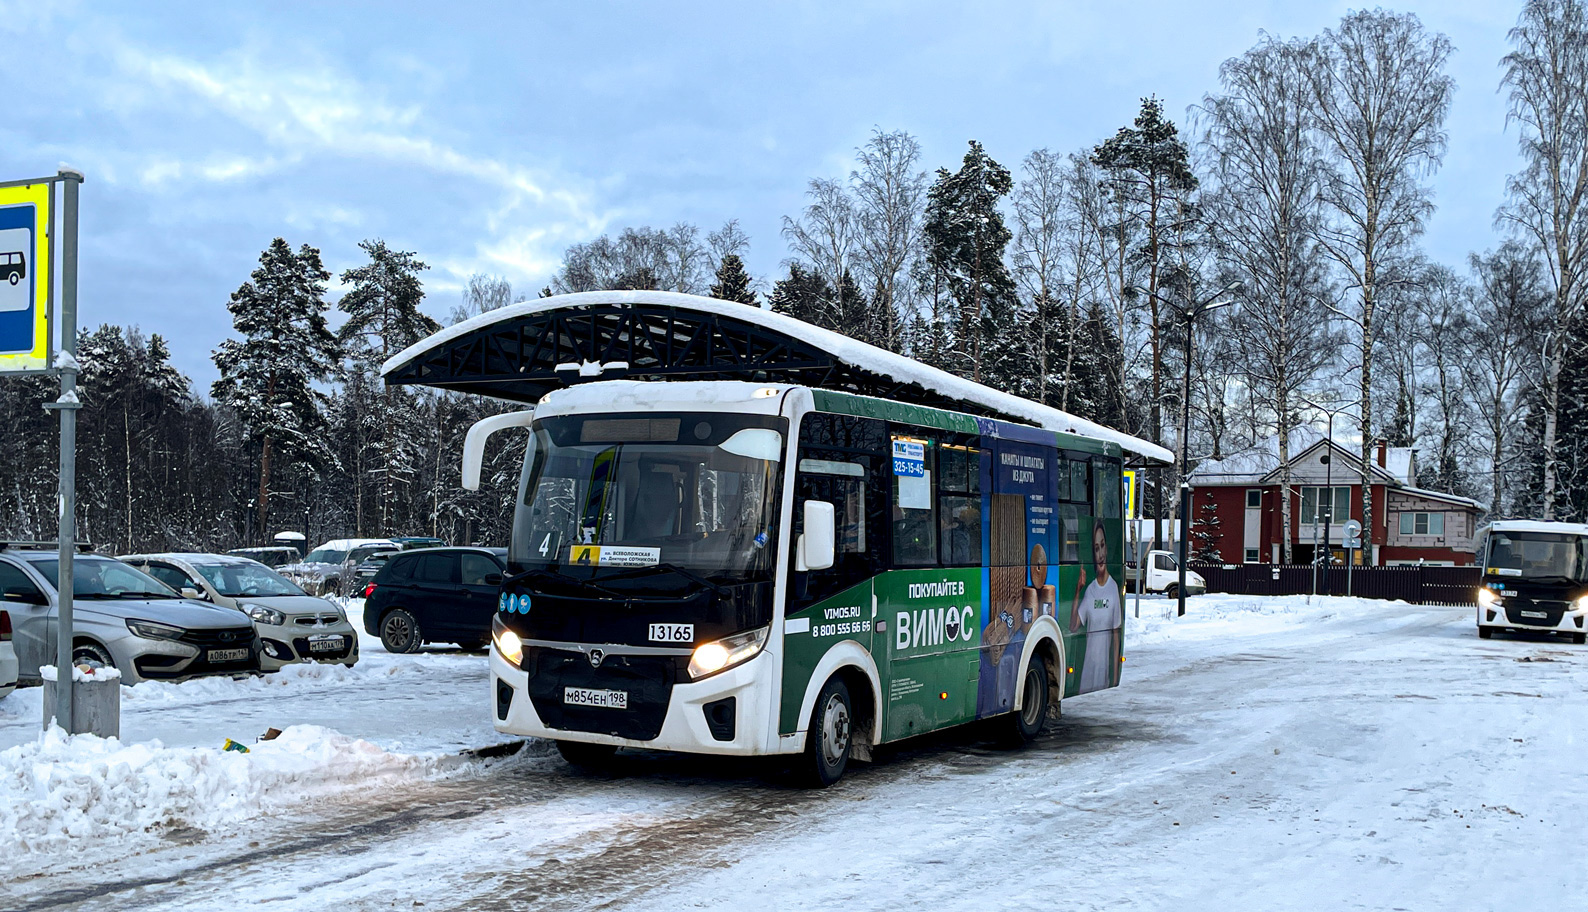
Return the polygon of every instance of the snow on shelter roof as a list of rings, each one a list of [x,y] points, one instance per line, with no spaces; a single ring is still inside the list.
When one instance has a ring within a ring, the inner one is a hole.
[[[1170,464],[1174,458],[1168,449],[1053,408],[986,387],[902,356],[784,315],[733,302],[663,291],[597,291],[551,297],[509,305],[453,325],[418,342],[387,360],[381,370],[388,384],[420,384],[523,402],[536,402],[545,393],[581,378],[734,379],[825,388],[1003,419],[1112,442],[1147,462]]]

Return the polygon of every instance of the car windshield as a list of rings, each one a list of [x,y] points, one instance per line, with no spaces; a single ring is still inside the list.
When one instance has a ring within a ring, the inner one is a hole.
[[[122,562],[104,557],[81,555],[73,559],[73,593],[75,598],[181,598],[179,594],[156,579]],[[58,590],[59,562],[52,558],[32,561],[33,566]]]
[[[343,562],[347,555],[348,551],[329,548],[321,548],[312,552],[304,559],[304,563],[323,563],[338,564]]]
[[[660,566],[741,580],[769,575],[774,552],[784,420],[760,415],[652,413],[641,416],[564,416],[536,421],[522,481],[509,562],[518,568],[555,567],[634,573]]]
[[[1495,532],[1490,535],[1486,567],[1489,575],[1528,579],[1555,578],[1577,581],[1588,579],[1588,539],[1578,535],[1534,532]]]
[[[274,571],[260,564],[239,562],[235,563],[193,563],[194,568],[224,597],[256,596],[261,597],[306,595],[301,589]]]

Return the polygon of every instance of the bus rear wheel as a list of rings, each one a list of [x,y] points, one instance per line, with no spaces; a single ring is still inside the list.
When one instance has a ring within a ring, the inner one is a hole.
[[[1003,718],[1004,731],[1002,740],[1008,747],[1020,747],[1032,740],[1041,732],[1046,723],[1050,700],[1048,684],[1048,666],[1045,657],[1039,654],[1033,654],[1023,677],[1023,687],[1024,697],[1021,708]]]
[[[801,777],[808,786],[824,788],[837,782],[845,772],[852,751],[854,711],[847,685],[836,676],[826,682],[817,698],[810,721],[802,764]]]

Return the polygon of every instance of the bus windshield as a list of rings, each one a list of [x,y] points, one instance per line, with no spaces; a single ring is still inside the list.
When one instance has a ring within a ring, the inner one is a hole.
[[[568,416],[536,420],[523,476],[510,557],[515,568],[592,569],[642,575],[645,567],[663,567],[737,581],[769,579],[776,542],[784,420],[762,416],[684,413],[650,413],[640,416]]]
[[[1578,535],[1532,532],[1494,532],[1490,536],[1486,565],[1488,574],[1526,579],[1560,579],[1578,581],[1588,576],[1588,541]]]

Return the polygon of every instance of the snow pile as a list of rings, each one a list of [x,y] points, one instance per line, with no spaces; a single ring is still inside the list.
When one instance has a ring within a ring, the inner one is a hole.
[[[72,678],[75,683],[104,682],[120,680],[122,676],[119,670],[112,667],[93,668],[86,666],[73,666],[73,674]],[[43,681],[54,682],[58,680],[56,665],[42,665],[40,669],[40,676]]]
[[[1212,593],[1187,598],[1187,614],[1183,617],[1176,617],[1177,604],[1174,600],[1144,599],[1141,603],[1141,617],[1134,617],[1135,599],[1128,596],[1125,606],[1127,646],[1178,640],[1204,639],[1269,633],[1328,621],[1335,618],[1386,615],[1391,609],[1409,607],[1406,602],[1346,597],[1316,596],[1264,596]]]
[[[248,753],[204,748],[168,749],[157,741],[134,744],[82,735],[68,738],[58,727],[44,733],[34,742],[0,752],[0,858],[22,852],[49,852],[177,828],[219,830],[248,822],[272,808],[299,804],[349,788],[367,788],[372,780],[412,779],[437,774],[460,763],[450,758],[389,753],[369,743],[317,726],[292,726],[274,740],[253,745]]]
[[[173,705],[278,694],[290,691],[339,688],[378,683],[394,679],[447,678],[456,676],[456,670],[436,666],[443,663],[428,663],[406,659],[385,663],[368,663],[363,661],[352,667],[331,663],[294,663],[268,674],[241,676],[235,679],[223,676],[194,678],[178,682],[146,681],[123,690],[122,701],[129,706]],[[478,664],[479,657],[458,657],[471,658]]]

